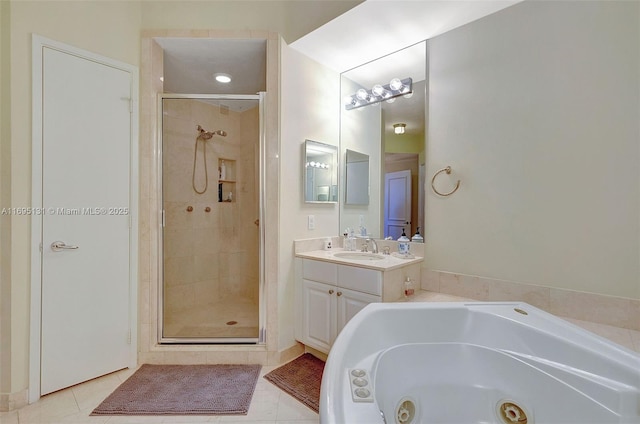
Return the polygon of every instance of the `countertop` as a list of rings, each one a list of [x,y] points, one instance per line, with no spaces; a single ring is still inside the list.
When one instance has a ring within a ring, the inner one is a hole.
[[[350,252],[340,248],[336,248],[329,250],[318,250],[296,253],[295,256],[300,258],[316,260],[340,264],[376,270],[385,271],[396,269],[409,265],[422,262],[423,257],[416,256],[412,259],[401,258],[391,255],[385,255],[379,254],[385,258],[378,260],[361,260],[340,258],[333,255],[336,253],[343,252]]]

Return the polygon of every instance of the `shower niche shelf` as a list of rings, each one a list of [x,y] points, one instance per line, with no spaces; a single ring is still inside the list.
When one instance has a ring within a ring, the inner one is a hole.
[[[225,158],[218,158],[218,202],[236,202],[236,160]]]

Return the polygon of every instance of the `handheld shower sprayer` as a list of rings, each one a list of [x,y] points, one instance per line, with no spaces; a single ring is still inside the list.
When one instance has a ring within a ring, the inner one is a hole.
[[[197,151],[198,140],[202,140],[205,141],[211,139],[215,134],[226,138],[227,134],[225,130],[217,130],[213,132],[207,131],[203,129],[199,124],[197,127],[198,134],[195,145],[194,152],[194,157],[192,179],[192,186],[195,192],[199,194],[203,194],[207,190],[208,186],[208,175],[206,155],[206,143],[203,144],[203,159],[205,175],[205,185],[203,190],[198,190],[195,183],[196,173]]]
[[[197,127],[199,134],[197,138],[199,139],[206,140],[211,139],[214,135],[218,135],[224,137],[228,136],[227,135],[226,131],[222,130],[217,130],[212,132],[210,131],[205,131],[199,124]]]

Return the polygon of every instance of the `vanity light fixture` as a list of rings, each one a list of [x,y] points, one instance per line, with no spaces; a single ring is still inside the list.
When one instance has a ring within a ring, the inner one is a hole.
[[[231,77],[229,74],[221,73],[215,73],[214,76],[216,80],[217,81],[221,83],[226,83],[224,84],[231,82]]]
[[[406,125],[405,123],[396,123],[398,124],[393,124],[394,132],[395,134],[400,135],[405,133],[405,129]]]
[[[310,161],[312,162],[307,162],[305,165],[305,167],[310,167],[323,169],[327,169],[329,168],[329,164],[318,162]]]
[[[413,93],[412,88],[412,78],[406,78],[401,80],[398,78],[394,78],[386,85],[375,84],[370,91],[363,88],[359,89],[352,95],[345,97],[344,101],[346,110],[349,110],[385,101],[390,103],[394,101],[396,97],[409,95]]]

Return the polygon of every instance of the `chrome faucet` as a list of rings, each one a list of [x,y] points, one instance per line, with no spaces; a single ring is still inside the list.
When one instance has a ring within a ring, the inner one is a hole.
[[[372,244],[372,253],[378,253],[378,247],[374,239],[370,238],[367,238],[364,244],[364,250],[367,251],[369,243],[370,241]]]

